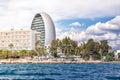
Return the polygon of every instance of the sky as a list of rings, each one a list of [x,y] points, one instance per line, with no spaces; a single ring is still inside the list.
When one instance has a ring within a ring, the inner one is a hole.
[[[86,41],[91,38],[92,38],[96,41],[105,40],[103,39],[108,40],[109,45],[113,47],[113,51],[114,50],[120,49],[120,0],[0,0],[0,30],[8,30],[12,28],[19,29],[30,29],[30,28],[32,21],[32,20],[36,13],[44,12],[50,15],[55,25],[56,33],[56,37],[60,39],[62,39],[67,36],[68,36],[79,43]]]

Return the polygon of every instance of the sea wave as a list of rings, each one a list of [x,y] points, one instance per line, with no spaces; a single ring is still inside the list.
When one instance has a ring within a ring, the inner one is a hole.
[[[113,63],[115,64],[109,63],[105,63],[103,64],[1,64],[0,67],[0,79],[11,79],[9,80],[16,79],[29,79],[46,80],[120,80],[120,67],[119,69],[120,64],[118,63]]]

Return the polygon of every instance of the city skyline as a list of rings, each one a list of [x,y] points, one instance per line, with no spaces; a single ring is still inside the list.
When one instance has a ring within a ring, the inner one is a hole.
[[[92,1],[86,0],[75,0],[77,1],[69,0],[52,0],[52,2],[49,0],[43,0],[45,1],[39,0],[1,0],[0,3],[0,12],[1,10],[0,17],[0,29],[3,30],[10,29],[13,25],[15,29],[30,29],[31,23],[33,18],[36,13],[45,12],[49,14],[53,20],[54,24],[55,22],[56,32],[56,37],[61,39],[66,36],[70,36],[71,38],[75,40],[79,43],[82,41],[85,41],[89,39],[89,38],[93,38],[96,40],[106,39],[108,40],[110,45],[116,50],[116,49],[120,49],[120,8],[120,1],[118,0],[113,1],[107,0],[90,0]]]

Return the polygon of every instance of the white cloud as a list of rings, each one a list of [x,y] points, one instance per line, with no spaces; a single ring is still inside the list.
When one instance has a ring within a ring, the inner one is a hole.
[[[110,40],[109,45],[111,45],[115,50],[120,49],[120,39],[116,39],[118,40],[111,41]]]
[[[101,35],[108,33],[108,32],[119,33],[120,29],[120,16],[116,16],[115,18],[105,23],[103,23],[99,22],[94,25],[90,26],[86,29],[86,33],[88,34],[92,34],[96,35],[100,34],[98,35],[102,34]]]
[[[74,22],[72,23],[68,26],[77,27],[81,27],[81,24],[78,22]]]
[[[115,16],[120,15],[120,0],[89,0],[78,0],[72,1],[74,0],[1,0],[0,3],[0,23],[1,21],[0,26],[1,29],[4,25],[5,28],[9,28],[9,26],[14,26],[18,27],[19,26],[20,28],[26,26],[29,28],[33,17],[36,13],[42,12],[46,12],[47,13],[52,17],[55,22],[59,20],[67,19],[82,18],[93,18],[100,17]],[[101,5],[98,5],[99,4]]]
[[[102,26],[103,27],[101,24],[101,22],[99,22],[94,25],[89,26],[86,30],[87,35],[88,34],[92,34],[96,35],[100,34],[98,35],[102,34],[101,35],[107,32],[100,29],[99,28],[98,26]]]
[[[109,33],[103,35],[104,39],[109,40],[113,40],[117,39],[117,34],[109,32]]]

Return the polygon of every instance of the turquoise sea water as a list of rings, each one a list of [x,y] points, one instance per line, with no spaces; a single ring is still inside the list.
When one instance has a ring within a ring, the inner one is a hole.
[[[16,79],[26,79],[30,80],[28,79],[37,80],[35,79],[40,80],[120,80],[120,64],[116,63],[112,64],[114,63],[107,63],[105,64],[0,64],[0,79],[11,79],[9,80]]]

